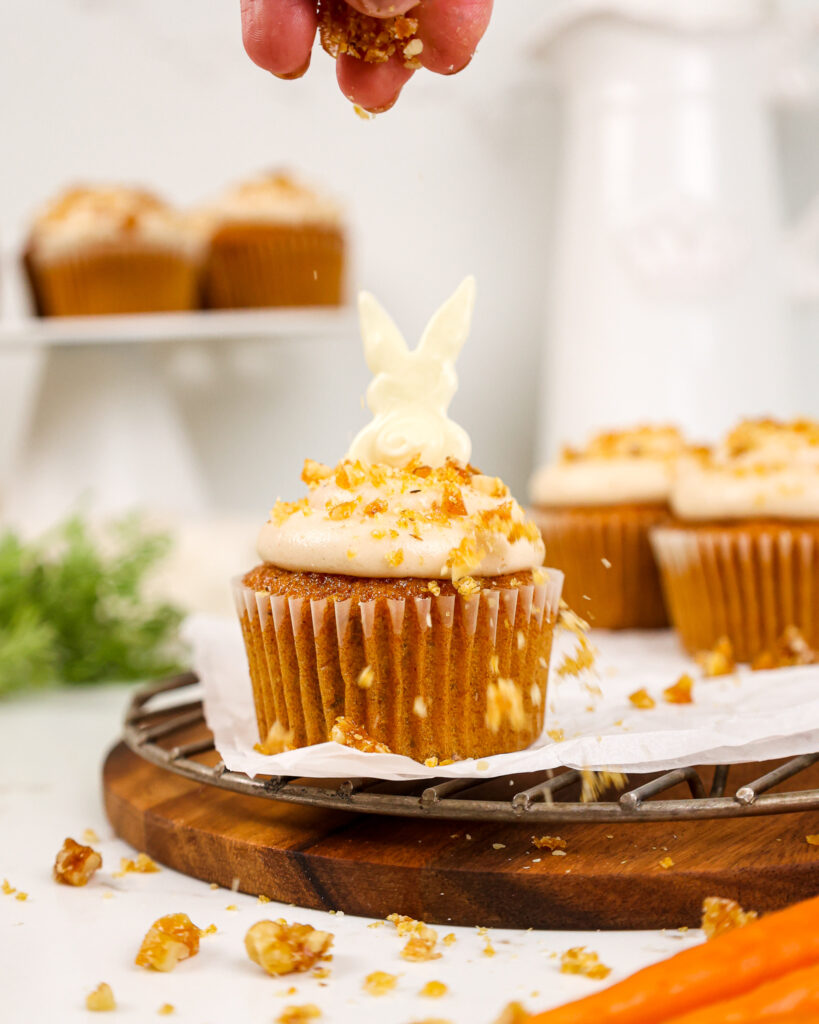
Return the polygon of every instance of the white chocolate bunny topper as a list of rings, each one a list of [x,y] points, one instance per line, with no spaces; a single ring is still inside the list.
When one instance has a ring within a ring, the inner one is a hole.
[[[471,455],[471,442],[467,432],[447,417],[447,409],[457,389],[455,361],[468,335],[474,306],[476,287],[474,277],[470,276],[431,318],[416,349],[410,352],[402,335],[393,321],[372,295],[363,291],[359,297],[360,323],[366,361],[375,376],[367,391],[367,402],[375,418],[355,437],[347,457],[372,464],[404,465],[417,453],[426,465],[441,466],[449,456],[465,464]]]

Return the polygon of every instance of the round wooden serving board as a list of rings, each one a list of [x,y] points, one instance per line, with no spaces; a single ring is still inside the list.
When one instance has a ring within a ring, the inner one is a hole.
[[[532,824],[494,824],[376,816],[308,807],[245,796],[194,782],[147,762],[120,744],[109,753],[102,773],[107,814],[117,835],[162,863],[183,873],[230,888],[236,879],[241,891],[305,907],[380,918],[396,911],[434,924],[549,929],[652,929],[697,925],[704,896],[730,896],[746,907],[766,912],[819,893],[819,848],[806,843],[805,835],[819,833],[819,812],[712,821],[554,826],[537,829],[566,839],[568,855],[553,856],[532,846]],[[819,788],[819,766],[800,777],[799,788]],[[731,770],[750,779],[761,774],[759,764]],[[666,856],[674,861],[667,869],[659,863]]]

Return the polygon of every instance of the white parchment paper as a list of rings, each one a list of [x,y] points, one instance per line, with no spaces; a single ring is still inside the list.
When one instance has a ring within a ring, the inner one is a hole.
[[[366,754],[329,742],[268,757],[253,750],[258,735],[245,653],[238,622],[225,618],[194,616],[185,624],[185,635],[191,647],[193,667],[203,682],[206,719],[227,769],[248,773],[329,778],[361,776],[389,780],[489,777],[565,766],[639,773],[697,764],[764,760],[819,750],[819,665],[758,672],[741,667],[734,675],[703,680],[692,661],[681,653],[672,631],[593,632],[590,636],[599,653],[595,674],[559,679],[553,670],[576,642],[571,634],[558,632],[553,656],[546,726],[540,741],[526,750],[431,769],[406,757],[390,754]],[[662,701],[662,691],[685,671],[695,678],[693,705],[670,705]],[[644,686],[657,702],[653,710],[638,710],[629,703],[628,695]],[[566,738],[556,743],[546,733],[559,728]],[[590,692],[597,685],[601,695]]]

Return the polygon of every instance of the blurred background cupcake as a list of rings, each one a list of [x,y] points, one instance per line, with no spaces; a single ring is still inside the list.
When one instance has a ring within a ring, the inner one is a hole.
[[[341,208],[332,200],[312,190],[285,173],[272,173],[233,187],[221,199],[201,210],[202,219],[209,225],[210,239],[204,279],[204,305],[211,308],[239,308],[289,306],[334,306],[342,303],[345,256],[345,242]]]
[[[668,426],[641,426],[631,429],[600,433],[582,449],[564,448],[560,458],[537,471],[531,480],[530,495],[546,547],[548,563],[565,572],[564,598],[574,610],[600,628],[655,628],[668,624],[659,578],[649,540],[649,530],[669,518],[668,497],[677,460],[687,447],[678,429]]]
[[[197,307],[201,241],[188,219],[148,191],[120,186],[98,186],[70,188],[51,201],[36,215],[29,234],[23,258],[37,312],[43,316],[89,315],[188,310]]]
[[[819,421],[801,420],[788,423],[762,420],[744,422],[737,426],[712,453],[681,461],[670,499],[675,521],[654,531],[652,536],[673,623],[685,648],[692,653],[709,650],[726,636],[738,661],[753,661],[775,651],[785,635],[797,630],[809,648],[819,649]]]

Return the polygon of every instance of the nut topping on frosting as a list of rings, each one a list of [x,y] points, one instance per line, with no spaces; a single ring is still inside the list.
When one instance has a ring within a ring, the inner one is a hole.
[[[531,501],[540,506],[588,506],[635,502],[663,503],[667,501],[677,461],[685,453],[691,451],[678,429],[672,426],[641,425],[634,428],[597,434],[583,449],[565,447],[558,461],[543,466],[533,477],[530,485]]]
[[[534,568],[542,564],[544,549],[539,533],[499,479],[483,475],[472,466],[449,459],[440,467],[425,465],[418,456],[401,468],[345,459],[334,469],[307,459],[301,476],[311,490],[309,496],[296,502],[277,502],[259,537],[259,553],[263,559],[285,569],[375,577],[451,578],[456,582],[463,580],[471,593],[480,587],[465,577],[497,575]]]
[[[680,518],[703,520],[760,518],[819,519],[819,422],[805,419],[784,423],[768,419],[741,421],[713,451],[696,458],[681,460],[671,498],[672,509]]]
[[[475,299],[475,279],[468,276],[449,300],[432,316],[416,349],[410,352],[400,331],[372,295],[363,292],[359,298],[360,322],[366,360],[375,376],[368,389],[367,401],[375,419],[354,438],[348,454],[351,460],[394,466],[406,465],[414,455],[419,455],[422,462],[431,467],[441,466],[448,457],[467,464],[471,453],[471,442],[465,431],[446,416],[447,410],[457,388],[455,360],[468,335]]]

